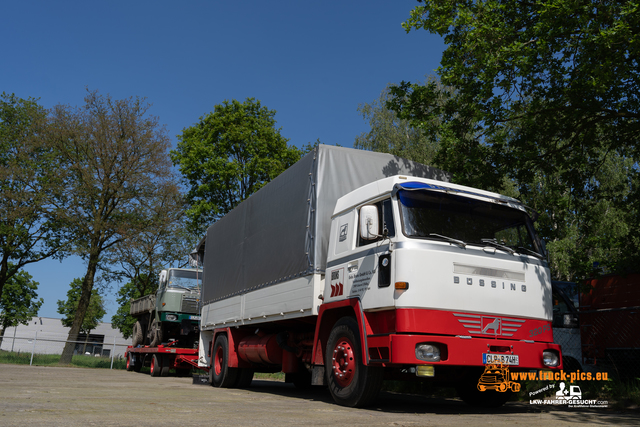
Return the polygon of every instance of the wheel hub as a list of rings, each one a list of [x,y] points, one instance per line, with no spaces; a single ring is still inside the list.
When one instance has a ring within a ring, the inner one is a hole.
[[[340,387],[347,387],[353,380],[355,373],[355,356],[352,343],[347,338],[342,338],[337,343],[333,351],[332,366],[333,376]]]

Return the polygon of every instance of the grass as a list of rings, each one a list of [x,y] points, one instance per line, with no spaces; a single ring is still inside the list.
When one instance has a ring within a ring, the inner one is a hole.
[[[60,365],[60,355],[50,354],[34,354],[33,359],[33,365],[42,366],[69,366],[89,368],[111,368],[111,358],[96,357],[85,355],[76,355],[72,357],[72,362],[68,365]],[[31,352],[12,352],[0,351],[0,363],[11,364],[24,364],[29,365],[31,362]],[[113,362],[113,369],[126,369],[126,360],[115,359]]]

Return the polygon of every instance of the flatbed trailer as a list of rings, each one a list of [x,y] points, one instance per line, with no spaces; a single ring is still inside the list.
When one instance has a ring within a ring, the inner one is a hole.
[[[150,375],[155,377],[160,376],[168,376],[170,369],[175,369],[177,376],[188,376],[193,368],[202,369],[198,367],[198,349],[188,348],[178,348],[170,344],[153,347],[149,346],[139,346],[137,347],[129,346],[125,352],[126,364],[126,371],[132,371],[139,372],[143,366],[150,366]]]

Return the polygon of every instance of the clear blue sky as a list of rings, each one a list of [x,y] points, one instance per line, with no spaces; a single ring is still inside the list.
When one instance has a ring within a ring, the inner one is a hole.
[[[368,130],[368,125],[358,113],[357,105],[375,100],[387,83],[423,80],[438,67],[444,46],[441,38],[423,31],[406,33],[401,25],[417,2],[413,0],[379,0],[307,1],[301,0],[243,1],[58,1],[0,1],[0,90],[23,98],[34,97],[47,109],[57,104],[82,105],[87,88],[118,98],[143,95],[153,106],[150,111],[166,126],[175,146],[176,135],[225,100],[253,97],[277,112],[275,117],[284,136],[297,147],[320,139],[321,143],[351,147],[357,135]],[[58,317],[56,300],[65,299],[70,281],[84,275],[85,267],[79,258],[71,258],[63,261],[45,261],[26,268],[40,284],[38,294],[46,300],[38,315],[45,317]],[[103,321],[109,322],[116,308],[113,292],[105,296],[108,312]]]

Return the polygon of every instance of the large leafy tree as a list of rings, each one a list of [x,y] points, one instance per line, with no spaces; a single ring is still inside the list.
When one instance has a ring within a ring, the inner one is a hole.
[[[147,114],[150,106],[141,98],[132,98],[117,100],[89,91],[83,107],[56,106],[51,113],[47,134],[48,140],[60,154],[65,167],[57,172],[64,177],[65,191],[69,198],[64,219],[65,225],[73,234],[74,250],[86,260],[87,270],[83,278],[76,312],[61,359],[61,363],[69,363],[73,354],[74,344],[90,304],[96,273],[107,261],[105,254],[117,245],[157,227],[155,211],[167,194],[178,193],[177,186],[173,179],[168,153],[170,142],[163,127],[159,125],[158,119]]]
[[[423,29],[443,36],[447,44],[438,73],[441,85],[454,89],[446,94],[434,81],[423,85],[404,82],[391,88],[394,97],[389,104],[398,114],[437,139],[439,146],[435,162],[453,173],[457,182],[499,190],[508,182],[514,183],[517,195],[541,212],[539,224],[550,245],[554,274],[563,278],[585,277],[596,263],[604,263],[609,271],[638,263],[637,223],[640,116],[640,7],[638,1],[612,2],[553,0],[543,2],[426,0],[415,8],[404,25],[406,30]]]
[[[404,115],[425,123],[432,116],[444,118],[442,154],[445,160],[460,167],[464,166],[465,156],[484,161],[489,167],[480,170],[484,178],[495,178],[490,169],[506,164],[520,180],[529,181],[536,170],[547,172],[562,171],[566,180],[577,183],[584,179],[572,171],[583,166],[590,172],[600,165],[602,155],[619,149],[637,158],[640,121],[640,5],[637,1],[603,2],[588,0],[555,0],[535,2],[508,0],[484,0],[473,2],[454,0],[426,0],[412,11],[410,19],[404,23],[406,30],[423,29],[443,36],[447,44],[438,73],[443,84],[456,89],[440,107],[432,101],[439,91],[436,85],[399,85],[395,93],[409,100],[399,106]]]
[[[182,174],[188,190],[186,196],[189,207],[186,212],[190,219],[192,230],[201,235],[209,224],[223,216],[244,200],[301,158],[301,151],[295,147],[287,145],[288,140],[282,136],[274,118],[276,112],[261,105],[260,101],[248,97],[243,103],[236,100],[226,101],[214,107],[214,111],[200,118],[200,122],[182,131],[176,150],[171,152],[171,158]]]
[[[36,316],[43,302],[42,298],[38,299],[37,290],[39,283],[32,280],[32,276],[23,270],[15,274],[6,282],[0,298],[0,345],[7,327],[14,327],[20,324],[26,325],[30,319]]]
[[[67,237],[58,219],[64,194],[59,180],[57,159],[54,152],[42,137],[46,121],[46,111],[33,99],[23,99],[2,92],[0,96],[0,296],[4,287],[24,266],[53,256],[62,257]]]

